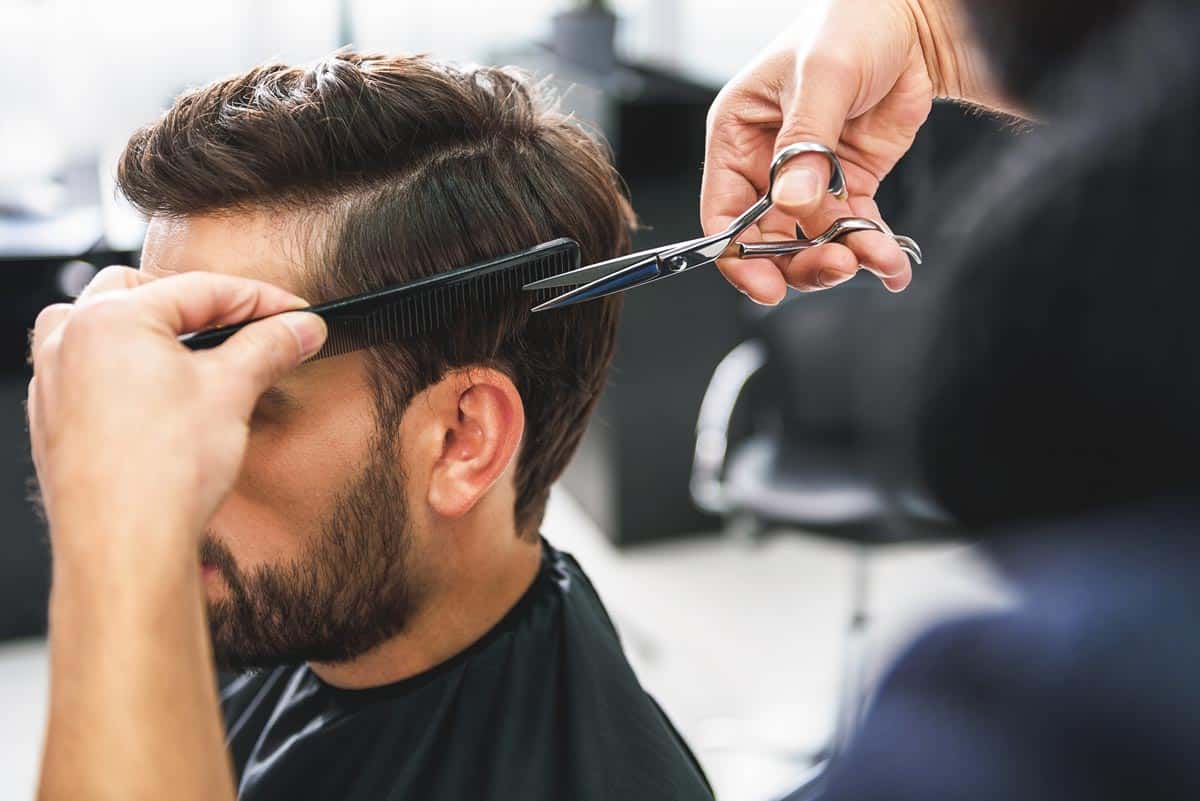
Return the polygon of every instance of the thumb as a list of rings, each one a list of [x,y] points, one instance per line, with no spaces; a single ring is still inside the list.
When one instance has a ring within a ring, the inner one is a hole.
[[[299,311],[280,314],[252,323],[239,331],[218,347],[198,355],[215,362],[221,372],[231,377],[247,407],[251,406],[265,390],[320,349],[327,337],[327,328],[323,319],[315,314]]]
[[[791,99],[782,103],[783,121],[775,143],[775,153],[797,142],[815,142],[832,150],[836,149],[854,101],[854,84],[841,69],[821,66],[818,60],[806,66]],[[818,210],[827,193],[832,173],[830,161],[824,154],[812,153],[798,155],[782,167],[772,190],[772,200],[786,213],[803,218]]]

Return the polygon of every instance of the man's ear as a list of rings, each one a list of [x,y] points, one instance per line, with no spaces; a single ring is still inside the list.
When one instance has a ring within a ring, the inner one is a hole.
[[[503,475],[517,457],[524,430],[524,412],[521,398],[511,379],[500,371],[489,368],[469,368],[452,372],[436,385],[430,395],[435,433],[440,433],[440,447],[435,443],[427,500],[432,510],[442,517],[457,518],[469,512]]]

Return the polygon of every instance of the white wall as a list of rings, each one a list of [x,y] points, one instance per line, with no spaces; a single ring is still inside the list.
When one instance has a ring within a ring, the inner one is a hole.
[[[337,44],[337,0],[157,0],[0,0],[0,52],[5,56],[0,81],[0,176],[12,174],[14,159],[30,168],[65,154],[107,152],[118,146],[133,127],[152,118],[183,87],[202,83],[272,57],[304,62],[326,53]],[[614,0],[623,21],[619,44],[627,56],[675,67],[714,84],[720,84],[771,37],[790,5],[774,0]],[[550,15],[569,4],[568,0],[438,0],[350,0],[358,48],[388,51],[423,51],[458,60],[479,60],[495,49],[548,36]]]

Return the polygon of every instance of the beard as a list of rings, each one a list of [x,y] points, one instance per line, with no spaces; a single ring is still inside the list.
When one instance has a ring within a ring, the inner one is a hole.
[[[389,442],[376,443],[371,461],[336,498],[320,531],[295,560],[283,565],[263,565],[243,573],[226,547],[209,533],[200,547],[201,560],[217,568],[228,587],[228,597],[209,604],[208,619],[216,662],[222,670],[241,671],[307,661],[334,663],[349,661],[404,630],[418,598],[410,571],[411,543],[404,497],[404,478],[396,469]]]

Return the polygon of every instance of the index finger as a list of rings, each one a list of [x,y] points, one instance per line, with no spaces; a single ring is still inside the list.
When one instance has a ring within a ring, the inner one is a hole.
[[[124,289],[131,289],[154,280],[153,276],[128,266],[118,265],[111,265],[99,271],[88,283],[76,299],[77,302],[94,297],[105,292]]]
[[[156,320],[176,335],[187,333],[209,327],[234,324],[308,306],[307,301],[277,286],[258,280],[223,274],[196,271],[160,278],[131,290],[132,295],[152,313]]]
[[[701,223],[706,236],[719,233],[756,201],[766,189],[755,184],[758,177],[765,181],[768,174],[774,140],[773,131],[739,121],[731,114],[715,106],[707,142],[700,201]],[[764,260],[720,259],[716,265],[733,285],[756,301],[762,303],[777,303],[786,293],[787,287],[778,269]],[[739,239],[750,242],[762,239],[758,226],[751,226]]]

